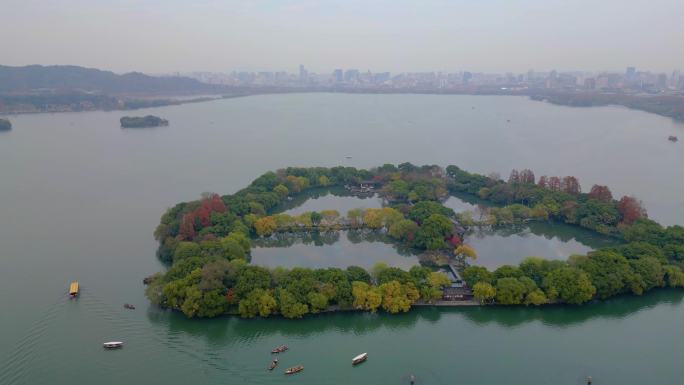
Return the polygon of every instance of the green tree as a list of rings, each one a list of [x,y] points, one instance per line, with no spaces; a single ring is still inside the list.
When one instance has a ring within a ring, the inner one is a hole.
[[[413,281],[413,277],[407,272],[399,268],[393,267],[387,267],[379,270],[375,277],[378,284],[386,283],[392,281],[397,281],[401,283],[407,283]]]
[[[522,301],[526,291],[525,287],[518,279],[510,277],[498,279],[496,285],[496,299],[497,303],[505,305],[514,305],[522,303]]]
[[[522,262],[519,265],[520,272],[525,276],[534,280],[537,285],[541,285],[543,280],[547,273],[558,268],[566,266],[566,262],[558,260],[549,260],[538,257],[530,256],[524,258]]]
[[[422,224],[428,218],[433,214],[437,214],[449,217],[453,217],[454,213],[452,209],[446,207],[437,202],[431,201],[420,201],[411,207],[408,214],[408,218],[417,223]]]
[[[397,200],[402,200],[407,199],[409,192],[409,187],[407,182],[403,180],[396,180],[389,183],[386,188],[386,191]]]
[[[401,219],[390,226],[388,233],[391,237],[396,239],[405,241],[409,239],[409,238],[413,238],[415,234],[418,229],[418,225],[414,222],[410,220],[406,219]]]
[[[283,199],[287,197],[289,194],[289,190],[285,185],[281,184],[275,186],[273,190],[275,192]]]
[[[371,277],[369,273],[364,269],[358,266],[353,265],[346,268],[346,273],[348,281],[352,282],[357,281],[368,283],[370,283]]]
[[[309,312],[308,306],[304,303],[298,302],[294,295],[288,291],[284,289],[278,289],[277,293],[278,303],[279,308],[282,315],[286,318],[300,318]]]
[[[312,223],[314,226],[318,226],[319,225],[322,218],[322,216],[320,213],[316,212],[311,212],[311,215],[310,215]]]
[[[238,310],[241,316],[247,318],[252,318],[258,315],[262,317],[268,317],[275,310],[277,305],[275,300],[268,291],[261,289],[254,289],[247,297],[239,302]]]
[[[251,247],[251,242],[243,233],[233,232],[220,240],[220,244],[223,257],[231,260],[237,258],[246,259],[246,254],[250,251]]]
[[[480,266],[467,266],[461,275],[463,279],[469,287],[474,288],[474,285],[479,282],[487,283],[491,284],[494,279],[493,274],[484,267]]]
[[[671,265],[667,265],[662,267],[665,274],[665,280],[669,287],[684,287],[684,273],[679,267]]]
[[[511,277],[516,278],[523,276],[523,274],[519,268],[511,265],[502,265],[494,271],[494,278],[498,280],[498,279]]]
[[[312,313],[319,313],[319,312],[327,309],[328,305],[328,298],[323,294],[312,291],[307,296],[310,309]]]
[[[184,241],[183,242],[179,242],[175,249],[173,256],[173,261],[176,262],[187,258],[201,255],[201,248],[197,243]]]
[[[473,294],[474,298],[480,302],[481,304],[490,303],[493,301],[497,294],[496,290],[489,282],[481,281],[474,284],[473,289]]]
[[[596,288],[592,285],[588,274],[579,269],[570,267],[564,267],[551,271],[545,278],[543,284],[548,297],[552,299],[558,298],[566,303],[575,304],[581,304],[591,299],[596,292]]]
[[[447,217],[439,214],[432,214],[424,221],[418,230],[416,236],[416,244],[418,247],[430,250],[436,250],[445,248],[447,245],[445,241],[446,237],[452,234],[453,225]]]
[[[659,260],[653,257],[645,257],[635,260],[630,260],[630,264],[634,273],[636,274],[636,279],[644,292],[656,287],[661,287],[665,285],[664,276],[665,273]]]
[[[591,279],[593,286],[596,287],[596,294],[601,300],[624,292],[631,273],[630,265],[626,258],[614,252],[608,251],[598,251],[590,253],[587,257],[577,259],[577,267],[588,273]]]
[[[269,289],[271,285],[271,276],[269,271],[263,267],[251,265],[246,265],[238,271],[236,282],[233,288],[238,299],[246,298],[249,293],[256,289]]]
[[[527,294],[525,297],[524,303],[527,305],[533,305],[538,306],[547,303],[547,299],[546,296],[543,291],[539,289],[535,289]]]

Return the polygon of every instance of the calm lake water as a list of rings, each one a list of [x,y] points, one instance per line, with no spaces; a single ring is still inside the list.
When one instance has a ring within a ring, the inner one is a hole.
[[[258,240],[253,248],[251,263],[272,267],[280,266],[289,268],[300,266],[314,268],[334,267],[345,268],[352,265],[360,266],[369,269],[379,262],[384,262],[389,265],[408,269],[412,266],[419,264],[418,257],[410,250],[401,250],[399,246],[392,243],[387,237],[375,232],[349,231],[340,231],[321,234],[309,235],[282,235],[264,240]]]
[[[164,268],[154,257],[153,231],[164,209],[182,200],[196,199],[202,191],[235,192],[263,172],[285,166],[376,166],[384,163],[455,164],[471,171],[507,175],[511,168],[533,168],[538,175],[577,175],[586,191],[594,183],[608,184],[615,195],[632,194],[643,200],[652,217],[667,224],[684,222],[684,191],[684,146],[667,142],[667,135],[684,136],[684,126],[655,115],[614,107],[583,109],[548,105],[518,97],[410,95],[291,94],[242,98],[138,111],[134,115],[154,114],[169,119],[171,125],[154,129],[120,130],[121,111],[12,116],[13,131],[0,134],[0,301],[0,384],[115,384],[126,383],[207,384],[402,384],[414,372],[422,384],[579,384],[585,375],[593,375],[595,384],[671,384],[681,382],[682,291],[662,291],[638,298],[622,298],[578,308],[550,308],[422,309],[400,316],[349,314],[324,315],[296,321],[235,319],[194,320],[149,306],[143,294],[142,277]],[[286,342],[292,349],[281,357],[281,367],[302,363],[307,369],[293,378],[265,371],[271,346]],[[79,279],[83,296],[74,302],[64,298],[69,280]],[[368,362],[352,370],[348,361],[363,350],[371,354]],[[101,342],[120,339],[127,343],[121,351],[102,351]],[[123,302],[137,304],[137,311],[124,311]]]
[[[336,187],[334,188],[327,188],[313,189],[297,196],[296,198],[286,202],[273,210],[275,212],[282,212],[291,215],[298,215],[307,212],[318,212],[328,209],[333,209],[338,211],[340,215],[346,216],[348,211],[352,209],[358,209],[379,208],[383,207],[382,199],[376,195],[364,195],[362,196],[349,194],[343,187]]]
[[[345,268],[354,265],[370,268],[377,262],[384,262],[392,266],[408,268],[419,263],[416,250],[403,250],[388,237],[377,232],[357,231],[341,231],[313,235],[301,234],[278,234],[255,242],[251,262],[260,265],[274,267],[278,266],[287,267],[304,266],[312,268],[331,267]],[[536,256],[551,259],[564,259],[573,254],[584,254],[590,250],[617,245],[618,241],[575,226],[549,222],[535,222],[523,226],[497,229],[475,229],[466,235],[464,242],[474,247],[479,257],[471,263],[494,269],[502,265],[519,263],[526,256]],[[343,213],[354,208],[382,207],[382,200],[377,197],[358,197],[345,194],[343,189],[333,191],[321,189],[312,191],[304,197],[289,202],[273,211],[293,214],[330,209]],[[467,211],[474,212],[483,202],[467,196],[450,196],[444,204],[458,212]]]

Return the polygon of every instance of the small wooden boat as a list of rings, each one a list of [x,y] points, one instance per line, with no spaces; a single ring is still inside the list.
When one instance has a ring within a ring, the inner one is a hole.
[[[272,349],[271,353],[275,354],[283,352],[289,349],[288,348],[286,345],[282,345],[277,347],[273,349]]]
[[[365,361],[366,361],[367,357],[368,357],[368,353],[362,353],[352,359],[352,365],[357,365]]]
[[[79,283],[76,281],[72,281],[70,284],[69,291],[69,295],[73,298],[79,295]]]
[[[303,370],[305,368],[301,365],[300,365],[286,369],[284,373],[287,375],[297,373]]]
[[[131,304],[126,303],[122,306],[126,309],[134,310],[135,308],[135,306]]]
[[[416,379],[414,375],[410,375],[410,384],[413,385],[415,384],[415,381]]]
[[[107,349],[111,349],[120,348],[123,346],[123,342],[117,341],[110,341],[112,342],[107,342],[103,343],[103,347]]]
[[[277,367],[278,363],[278,359],[276,358],[269,364],[268,369],[268,370],[272,370],[276,368],[274,367]]]

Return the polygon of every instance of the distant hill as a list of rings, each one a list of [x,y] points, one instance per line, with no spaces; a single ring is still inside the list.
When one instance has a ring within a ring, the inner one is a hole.
[[[96,92],[104,94],[175,94],[198,93],[219,93],[225,89],[221,86],[208,84],[186,77],[157,77],[135,72],[119,75],[112,72],[76,66],[59,65],[51,66],[33,65],[18,67],[0,66],[0,93],[20,93],[35,92],[41,90],[63,93],[75,91],[82,92]]]

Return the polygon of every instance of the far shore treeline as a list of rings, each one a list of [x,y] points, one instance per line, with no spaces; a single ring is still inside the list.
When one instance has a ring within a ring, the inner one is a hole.
[[[443,256],[432,261],[451,261],[461,267],[463,277],[481,304],[518,305],[577,304],[627,293],[638,295],[653,288],[684,286],[684,227],[678,226],[664,227],[649,219],[637,198],[626,196],[616,201],[607,186],[596,185],[584,194],[576,177],[536,177],[531,170],[513,171],[506,182],[494,174],[487,176],[467,172],[457,167],[420,166],[404,163],[367,170],[345,167],[286,168],[260,176],[247,187],[231,195],[204,194],[199,201],[179,203],[164,214],[154,236],[160,241],[158,257],[171,266],[167,271],[146,278],[148,297],[154,304],[181,311],[189,317],[211,317],[223,314],[238,314],[244,317],[280,315],[295,319],[309,313],[342,310],[405,312],[415,303],[429,304],[442,299],[442,288],[451,284],[446,275],[426,266],[414,266],[408,271],[378,263],[371,271],[352,265],[346,269],[268,268],[249,264],[252,239],[280,233],[337,231],[343,228],[382,232],[404,246]],[[468,258],[476,258],[476,251],[462,243],[463,235],[469,228],[510,226],[530,221],[559,221],[579,226],[622,241],[621,245],[572,256],[564,261],[529,257],[517,266],[504,265],[493,271],[466,263]],[[343,186],[353,189],[364,184],[377,186],[377,191],[389,204],[384,208],[351,210],[343,215],[334,210],[309,212],[294,216],[273,212],[284,202],[313,188]],[[456,213],[441,204],[450,194],[471,194],[495,205],[477,212]]]

